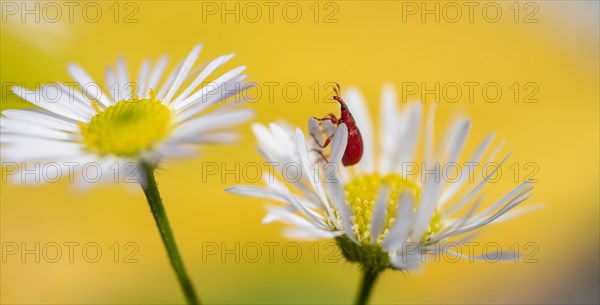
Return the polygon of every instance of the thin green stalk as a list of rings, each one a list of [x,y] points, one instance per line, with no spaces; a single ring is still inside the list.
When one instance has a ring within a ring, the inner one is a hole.
[[[363,277],[361,285],[361,289],[357,297],[355,304],[360,305],[367,304],[370,294],[379,275],[381,271],[377,271],[366,269],[363,272]]]
[[[177,276],[180,285],[184,293],[188,304],[201,304],[191,283],[190,279],[187,274],[181,257],[178,250],[162,201],[154,174],[154,168],[147,164],[142,164],[143,170],[145,174],[145,185],[142,186],[155,221],[166,249],[172,266]]]

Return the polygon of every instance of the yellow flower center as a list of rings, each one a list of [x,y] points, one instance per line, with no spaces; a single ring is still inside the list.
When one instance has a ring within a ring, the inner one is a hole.
[[[404,192],[412,192],[415,199],[415,206],[413,207],[415,211],[421,194],[420,187],[404,178],[399,175],[391,174],[383,177],[376,173],[358,176],[345,185],[345,196],[347,201],[350,205],[355,218],[353,230],[358,239],[364,244],[370,243],[371,233],[371,221],[374,210],[377,197],[383,185],[387,185],[388,195],[386,204],[387,208],[385,212],[383,231],[377,238],[379,245],[388,233],[390,228],[395,221],[396,211],[400,194]],[[427,239],[431,234],[439,232],[442,228],[442,219],[437,209],[434,214],[427,230],[422,239]]]
[[[141,100],[135,97],[130,100],[123,100],[100,111],[96,104],[94,106],[98,112],[88,124],[80,123],[79,126],[87,149],[101,155],[114,155],[128,157],[135,157],[145,150],[149,150],[166,137],[169,131],[171,114],[169,109],[153,96]]]

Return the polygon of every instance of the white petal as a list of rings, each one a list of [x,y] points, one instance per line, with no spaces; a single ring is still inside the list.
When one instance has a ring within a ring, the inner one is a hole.
[[[294,207],[291,202],[288,201],[286,196],[281,195],[280,193],[271,188],[267,187],[249,186],[241,185],[230,187],[225,189],[227,192],[238,195],[251,197],[262,198],[276,201],[281,202],[288,205],[288,207]],[[311,208],[318,208],[315,204],[292,194],[302,205]]]
[[[180,102],[185,100],[201,83],[205,81],[208,76],[214,72],[217,68],[221,66],[233,57],[233,54],[229,54],[231,55],[222,56],[216,59],[209,63],[206,67],[196,78],[192,83],[192,84],[185,89],[172,103],[174,107],[179,108],[178,105]]]
[[[399,196],[395,219],[396,220],[390,229],[388,235],[384,238],[382,246],[387,251],[399,250],[403,243],[407,241],[414,217],[413,208],[415,199],[413,193],[406,191]]]
[[[403,252],[395,253],[390,252],[390,262],[396,269],[413,271],[418,269],[422,264],[422,260],[424,255],[418,247],[417,243],[411,243],[406,245],[406,248],[411,251],[407,253]],[[415,247],[413,251],[413,246]]]
[[[432,104],[428,112],[426,121],[425,136],[425,145],[424,149],[425,153],[425,162],[431,164],[433,160],[434,148],[433,144],[434,142],[434,126],[435,114],[436,104]]]
[[[530,186],[531,182],[530,180],[524,182],[516,187],[510,192],[504,196],[499,200],[495,203],[491,205],[486,209],[478,214],[478,218],[480,218],[487,215],[501,206],[509,199],[525,190]]]
[[[49,100],[46,99],[48,90],[55,86],[49,85],[45,85],[38,91],[30,90],[20,87],[12,87],[13,92],[18,96],[28,101],[33,104],[43,108],[51,112],[69,119],[80,121],[87,121],[88,115],[84,114],[76,105],[78,102],[63,94],[61,90],[55,90],[57,95],[52,95],[57,97],[55,101],[53,97]]]
[[[261,198],[279,201],[283,201],[282,196],[275,192],[270,188],[266,187],[252,186],[240,185],[236,185],[238,186],[233,186],[225,189],[228,193],[244,196],[252,197]]]
[[[20,110],[12,109],[9,109],[2,111],[2,115],[10,119],[22,121],[42,127],[47,128],[58,130],[62,130],[70,132],[78,132],[79,128],[73,121],[65,118],[61,116],[54,116],[49,112],[45,110],[31,109],[24,109]]]
[[[179,137],[188,137],[201,134],[200,133],[208,131],[236,125],[248,120],[253,117],[254,113],[251,109],[243,109],[223,113],[209,114],[187,122],[175,128],[172,136],[176,138]]]
[[[302,202],[298,200],[293,195],[285,185],[273,177],[269,177],[272,179],[270,180],[265,179],[266,182],[268,182],[269,186],[278,192],[282,197],[286,199],[287,203],[292,205],[307,216],[314,221],[315,224],[325,229],[329,228],[324,218],[318,213],[312,210],[308,207]]]
[[[183,61],[182,61],[178,63],[178,65],[173,70],[167,77],[165,81],[161,86],[156,95],[157,99],[162,100],[165,105],[168,105],[170,101],[169,101],[163,98],[167,93],[167,92],[171,87],[175,79],[175,78],[179,73],[183,64]]]
[[[331,147],[329,161],[339,167],[342,163],[341,161],[346,149],[347,144],[348,140],[348,130],[346,125],[342,123],[338,127],[335,133],[331,142]]]
[[[454,255],[460,258],[469,259],[469,261],[486,261],[490,262],[503,261],[516,260],[520,257],[515,252],[511,251],[502,251],[490,253],[486,253],[482,255],[471,256],[449,250],[447,249],[450,247],[443,247],[444,252],[450,254]]]
[[[58,83],[59,86],[62,92],[62,98],[66,98],[65,106],[68,102],[70,107],[71,107],[73,111],[89,119],[96,114],[96,110],[91,107],[91,101],[88,101],[86,97],[84,97],[82,93],[71,86],[71,88],[62,83]],[[100,103],[97,107],[104,107]]]
[[[162,56],[157,62],[153,68],[146,88],[144,93],[143,91],[141,95],[140,93],[140,98],[148,98],[150,90],[157,90],[157,86],[159,81],[161,77],[164,72],[168,62],[168,57],[166,56]]]
[[[469,179],[469,174],[462,174],[457,182],[450,184],[443,192],[440,198],[440,203],[439,201],[438,207],[443,207],[447,202],[450,199],[456,194]],[[483,155],[488,148],[492,140],[493,140],[494,134],[490,133],[484,140],[477,149],[468,162],[472,164],[475,164],[480,162]]]
[[[268,206],[267,208],[269,212],[263,220],[263,224],[272,223],[270,222],[279,221],[292,225],[304,228],[317,229],[312,222],[294,213],[292,209],[288,206],[284,207],[278,207]]]
[[[198,135],[192,135],[184,137],[179,137],[170,139],[169,144],[226,144],[238,142],[239,138],[237,134],[233,132],[211,132],[209,133],[205,133]]]
[[[379,237],[383,231],[385,218],[385,213],[387,208],[388,190],[384,185],[379,192],[375,205],[372,216],[371,223],[371,243],[376,244]]]
[[[269,127],[275,143],[281,150],[285,154],[293,156],[293,162],[300,163],[300,159],[299,154],[297,154],[298,147],[296,143],[296,138],[294,134],[283,126],[279,124],[274,123],[270,123]],[[283,161],[289,161],[287,160],[280,160]]]
[[[272,135],[267,127],[259,123],[254,123],[250,126],[255,137],[259,143],[259,147],[269,151],[273,151],[279,154],[283,154],[285,152]]]
[[[477,223],[469,225],[463,228],[461,228],[449,233],[447,237],[451,237],[457,235],[463,234],[479,228],[492,222],[510,210],[526,200],[532,196],[525,193],[512,199],[501,209],[492,215],[485,219]]]
[[[123,170],[125,165],[131,161],[125,161],[111,157],[107,157],[89,163],[87,174],[79,176],[75,186],[81,191],[87,190],[96,184],[109,182],[118,183],[119,181],[115,179],[115,174],[114,169],[117,168],[119,172],[117,177],[125,177]],[[135,182],[139,181],[139,177],[134,177],[131,182]],[[92,167],[91,164],[95,164]]]
[[[228,81],[238,76],[245,70],[246,66],[241,66],[231,70],[224,74],[219,77],[212,82],[206,85],[199,90],[176,105],[175,106],[175,110],[183,109],[197,103],[200,104],[198,112],[212,105],[217,102],[225,99],[224,96],[216,96],[216,98],[210,99],[210,97],[214,97],[216,93],[217,94],[221,94],[223,88],[221,88],[225,83],[226,85]],[[235,88],[235,90],[240,90],[243,88]],[[239,85],[235,87],[240,87]]]
[[[545,206],[542,204],[534,204],[530,205],[513,210],[509,211],[497,218],[494,222],[494,224],[498,224],[512,219],[520,216],[527,213],[543,208]]]
[[[406,109],[404,114],[400,119],[406,122],[404,124],[400,124],[398,134],[398,140],[393,144],[397,147],[398,151],[393,161],[393,165],[392,170],[401,172],[404,170],[403,165],[409,162],[414,162],[416,152],[419,142],[421,130],[422,108],[421,104],[416,102],[408,105],[408,108]]]
[[[338,232],[328,231],[320,229],[316,229],[310,230],[302,228],[289,228],[284,231],[284,237],[292,239],[303,240],[313,240],[334,238],[343,234],[342,232]]]
[[[121,92],[119,82],[118,82],[116,74],[112,68],[108,67],[107,66],[105,73],[105,80],[108,91],[114,101],[116,102],[120,101],[124,99]]]
[[[66,132],[37,125],[29,123],[25,121],[11,119],[9,118],[0,119],[0,130],[2,133],[2,138],[0,138],[0,143],[4,144],[9,143],[16,137],[18,139],[23,136],[38,138],[43,138],[61,141],[66,141],[75,140],[76,136]]]
[[[504,139],[503,141],[500,142],[492,152],[488,158],[487,163],[489,163],[494,161],[497,155],[505,143]]]
[[[335,133],[335,132],[337,129],[337,127],[330,121],[323,121],[322,124],[325,137],[328,137]]]
[[[226,81],[215,88],[215,81],[207,86],[211,89],[203,93],[204,94],[196,99],[191,101],[186,108],[175,109],[176,113],[175,119],[179,122],[184,121],[194,116],[203,111],[210,106],[214,105],[219,102],[224,101],[232,96],[236,96],[241,92],[254,86],[245,84],[244,80],[247,75],[238,75]],[[242,95],[237,97],[226,105],[236,105],[247,101],[249,97]],[[184,101],[178,104],[181,105]]]
[[[116,74],[119,85],[119,98],[128,100],[132,98],[132,90],[135,85],[130,83],[129,73],[125,61],[122,57],[117,60],[117,65]]]
[[[144,60],[141,66],[138,74],[137,83],[137,89],[136,93],[139,98],[143,98],[144,94],[148,90],[147,85],[148,87],[149,73],[151,64],[150,60]]]
[[[189,143],[182,142],[184,143],[174,143],[170,145],[166,145],[160,146],[154,150],[157,153],[153,156],[162,156],[163,159],[173,159],[188,158],[193,157],[197,155],[197,151],[196,146]],[[202,143],[223,143],[223,139],[220,135],[219,138],[220,141],[211,141],[205,138],[206,135],[203,136],[195,140],[193,144]],[[148,158],[144,158],[144,160],[148,160],[151,164],[156,160],[152,155]],[[237,140],[234,138],[233,143]],[[229,138],[224,140],[230,140]]]
[[[449,210],[448,215],[451,215],[455,213],[463,207],[479,193],[479,192],[495,174],[502,165],[507,159],[510,155],[509,153],[498,165],[494,170],[490,173],[479,183],[467,193],[467,195]]]
[[[167,103],[171,102],[171,100],[179,89],[195,62],[199,55],[202,48],[201,43],[192,49],[192,50],[183,63],[176,76],[174,79],[173,83],[170,88],[163,100]]]
[[[105,106],[109,106],[113,103],[108,97],[101,89],[100,85],[94,82],[92,78],[87,73],[83,68],[78,65],[74,64],[70,64],[67,68],[72,78],[77,82],[82,89],[83,92],[92,98],[96,99]]]
[[[330,196],[332,201],[342,220],[343,227],[345,235],[352,241],[356,243],[360,243],[354,233],[352,221],[352,212],[348,206],[345,200],[343,186],[339,181],[341,180],[337,173],[334,177],[334,181],[328,183],[329,191]]]
[[[323,133],[320,128],[319,124],[315,118],[311,117],[308,121],[308,132],[311,137],[311,139],[317,141],[317,145],[318,144],[322,146],[323,144]]]
[[[417,212],[415,218],[413,231],[411,237],[412,240],[420,240],[426,230],[433,215],[438,201],[441,184],[440,167],[437,165],[433,171],[433,177],[431,177],[431,173],[426,176],[427,179],[424,184],[420,202],[419,201]]]
[[[8,145],[2,147],[2,158],[7,162],[19,162],[51,160],[73,156],[78,156],[83,154],[81,147],[78,143],[55,141],[56,140],[36,139],[33,141],[25,141]]]
[[[479,196],[472,205],[468,212],[464,217],[456,219],[451,220],[441,231],[429,240],[429,243],[433,243],[443,239],[449,234],[447,233],[463,227],[470,221],[472,221],[472,217],[483,201],[483,196]],[[451,214],[444,213],[445,217],[449,218]]]
[[[447,162],[451,163],[456,161],[462,150],[468,134],[470,126],[470,121],[465,119],[459,118],[452,124],[447,133],[444,139],[444,146],[445,152],[442,152],[448,154]],[[439,155],[442,157],[442,154]]]
[[[399,126],[405,122],[398,122],[397,109],[397,97],[394,87],[390,85],[385,85],[382,90],[381,97],[380,110],[379,141],[381,147],[379,165],[379,171],[383,174],[387,173],[392,166],[396,153],[395,153],[398,147]]]
[[[84,165],[92,161],[93,159],[86,155],[72,155],[64,160],[44,160],[47,162],[25,163],[20,163],[17,172],[5,173],[13,183],[54,183],[61,179],[65,179],[70,182],[74,182],[75,176],[77,173],[81,172]]]
[[[302,131],[298,128],[296,131],[296,141],[299,155],[300,155],[301,165],[304,172],[303,173],[308,179],[316,194],[327,210],[328,215],[334,220],[333,213],[330,207],[322,185],[322,178],[319,174],[319,169],[311,170],[311,166],[315,167],[311,164],[308,157],[308,153],[305,139]]]
[[[446,150],[449,154],[446,165],[449,164],[456,164],[457,159],[461,152],[464,146],[469,130],[470,124],[470,120],[457,120],[454,127],[451,128],[451,130],[446,138]],[[441,183],[440,188],[443,188],[446,183],[446,179],[442,179]],[[439,200],[436,205],[440,206]]]

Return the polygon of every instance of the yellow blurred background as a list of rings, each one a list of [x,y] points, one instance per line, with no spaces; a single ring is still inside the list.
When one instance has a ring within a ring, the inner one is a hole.
[[[599,37],[598,1],[477,2],[470,16],[468,2],[420,2],[381,1],[293,2],[183,1],[95,2],[97,6],[74,5],[72,23],[64,2],[42,2],[37,23],[34,14],[23,17],[6,3],[24,4],[2,0],[1,65],[2,98],[1,109],[30,107],[7,91],[11,82],[34,88],[36,82],[70,81],[65,68],[70,61],[80,63],[98,81],[103,81],[105,66],[113,65],[120,54],[126,58],[130,71],[137,71],[143,59],[171,54],[170,68],[198,42],[204,42],[202,62],[233,51],[237,55],[227,66],[247,65],[250,78],[264,88],[270,81],[278,84],[270,96],[267,91],[249,106],[257,111],[256,121],[264,123],[282,119],[303,128],[309,116],[337,111],[335,106],[314,99],[315,82],[324,98],[323,84],[332,81],[362,89],[376,122],[381,85],[391,82],[399,92],[412,83],[425,83],[426,88],[453,83],[478,82],[473,102],[468,102],[464,85],[462,98],[454,104],[439,97],[437,128],[440,134],[448,118],[460,111],[474,120],[466,151],[472,151],[487,132],[496,131],[498,138],[508,140],[503,152],[512,151],[511,164],[518,163],[523,176],[531,171],[522,166],[531,161],[539,166],[533,199],[527,203],[543,202],[546,207],[511,221],[485,229],[478,242],[496,241],[504,249],[533,242],[539,247],[533,262],[473,263],[468,261],[429,263],[421,273],[405,275],[399,272],[385,272],[372,296],[373,304],[520,303],[598,302],[599,264]],[[9,304],[34,303],[183,303],[183,299],[142,192],[138,188],[120,185],[104,185],[79,193],[66,181],[34,186],[9,183],[3,166],[0,205],[2,251],[0,301]],[[265,201],[228,195],[223,189],[236,183],[234,176],[210,176],[202,183],[203,162],[234,163],[262,162],[248,124],[236,128],[243,136],[237,145],[203,148],[200,157],[164,164],[157,177],[177,242],[201,299],[207,303],[347,303],[353,300],[360,276],[356,266],[341,261],[327,242],[297,242],[303,254],[295,261],[296,245],[280,236],[281,225],[261,225]],[[36,263],[34,255],[8,255],[9,247],[35,249],[36,243],[47,250]],[[487,188],[486,198],[493,201],[515,184],[509,179]],[[495,104],[482,98],[482,86],[496,82],[503,92]],[[296,83],[303,93],[295,103],[286,100],[284,84]],[[62,257],[53,263],[53,242],[62,246]],[[70,262],[65,243],[79,243]],[[103,251],[97,262],[87,262],[98,247]],[[254,243],[258,243],[263,255],[254,263]],[[56,6],[63,14],[56,23],[46,21],[55,17]],[[268,243],[277,243],[270,262]],[[421,92],[406,95],[408,100],[419,100]],[[426,105],[434,103],[435,95],[425,95]],[[80,251],[87,245],[91,249],[86,257]],[[517,103],[515,96],[514,83],[520,88]],[[103,15],[93,15],[98,6]]]

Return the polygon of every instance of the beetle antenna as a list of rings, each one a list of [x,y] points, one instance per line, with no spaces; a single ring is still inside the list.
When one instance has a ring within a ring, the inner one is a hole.
[[[342,98],[341,98],[340,94],[341,90],[340,86],[336,81],[335,85],[337,85],[333,88],[335,95],[334,97],[333,95],[333,99],[339,102],[343,107],[346,105]]]
[[[341,104],[340,105],[344,107],[345,105],[346,107],[346,105],[342,98],[338,95],[337,95],[332,98],[337,101],[339,101],[337,102]]]
[[[339,84],[337,83],[334,84],[337,85],[333,87],[333,88],[335,94],[332,98],[337,101],[341,105],[342,109],[343,110],[347,109],[347,107],[340,95],[341,90]]]

